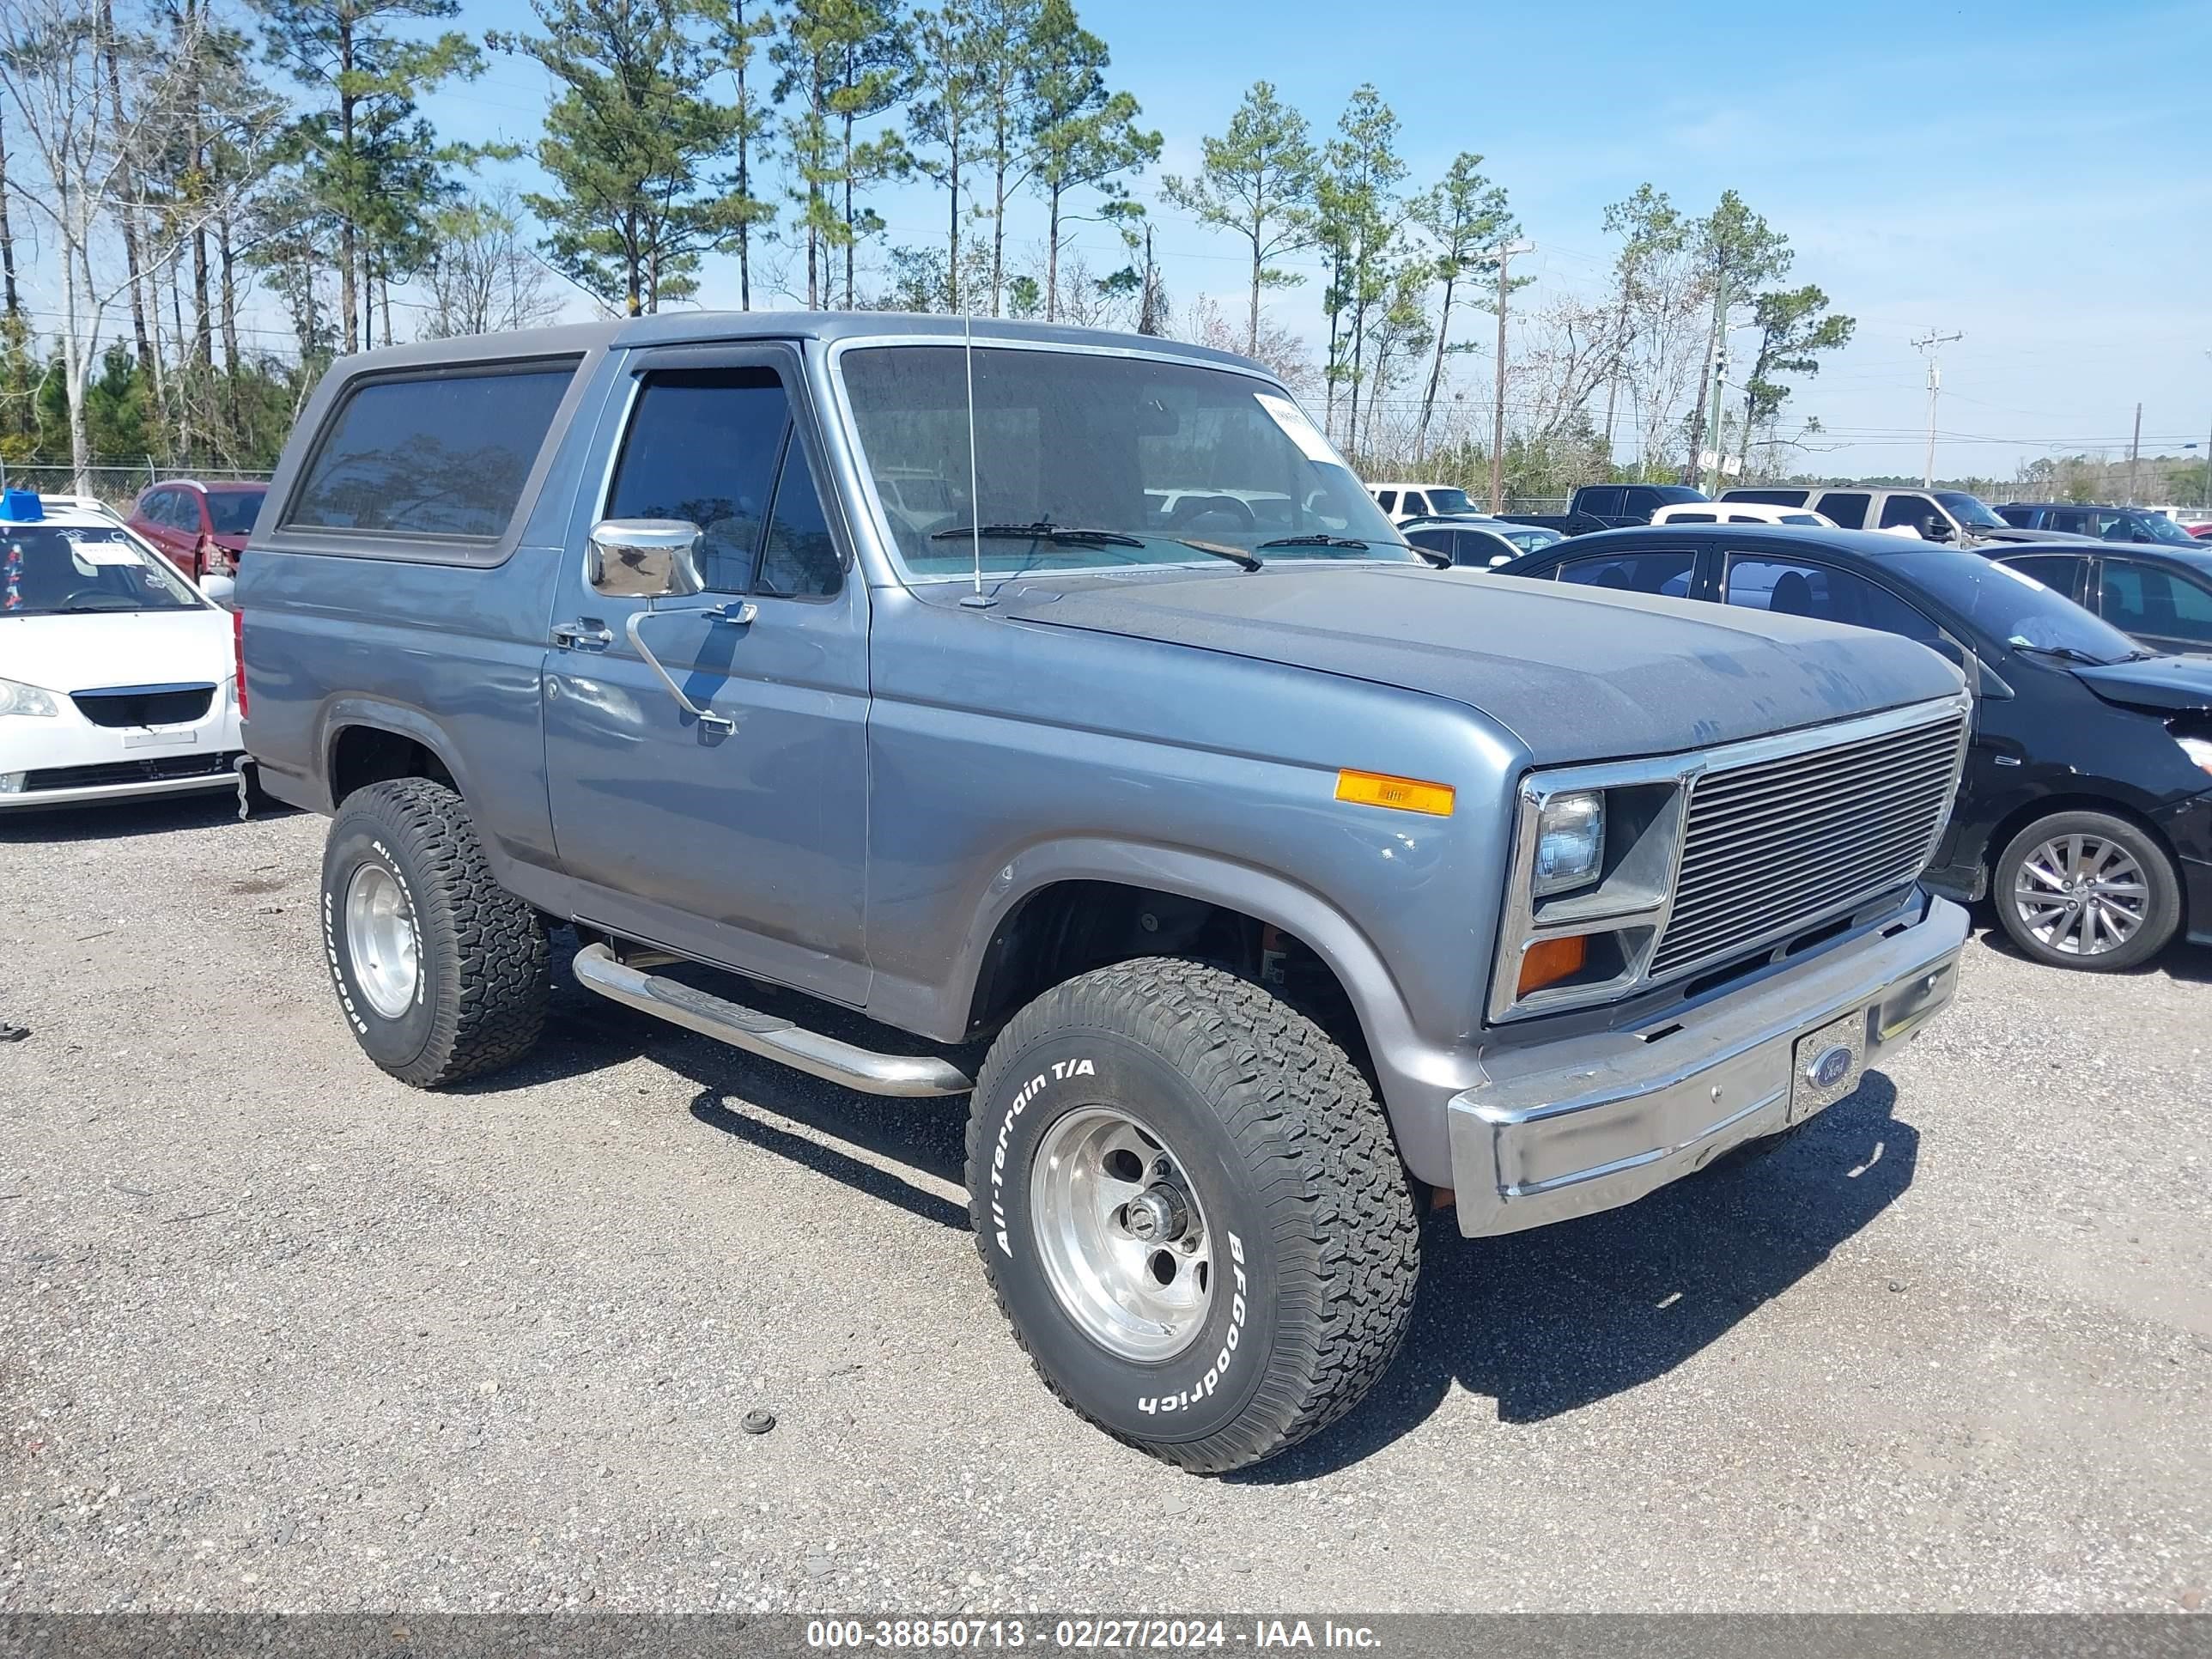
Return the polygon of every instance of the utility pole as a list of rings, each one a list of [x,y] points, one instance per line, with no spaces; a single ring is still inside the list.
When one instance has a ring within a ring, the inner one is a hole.
[[[1493,431],[1491,459],[1490,511],[1494,514],[1502,511],[1504,501],[1504,453],[1507,344],[1507,304],[1511,285],[1508,275],[1509,260],[1516,255],[1533,251],[1533,243],[1509,242],[1498,249],[1497,334]]]
[[[2130,444],[2127,487],[2125,505],[2135,506],[2138,467],[2142,406],[2140,400],[2136,406],[2133,434]]]
[[[1723,395],[1728,362],[1727,329],[1727,273],[1723,268],[1716,276],[1712,362],[1710,367],[1710,379],[1707,447],[1712,457],[1706,494],[1717,500],[1723,488],[1722,428],[1723,418]]]
[[[1923,468],[1923,489],[1932,489],[1938,401],[1940,392],[1940,350],[1942,344],[1963,339],[1963,332],[1940,333],[1931,327],[1926,334],[1911,342],[1913,346],[1926,354],[1928,360],[1928,404],[1927,442]]]

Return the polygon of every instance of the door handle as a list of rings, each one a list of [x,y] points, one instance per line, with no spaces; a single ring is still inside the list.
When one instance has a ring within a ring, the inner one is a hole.
[[[554,646],[583,651],[599,652],[610,648],[615,637],[610,629],[592,621],[580,619],[571,623],[555,626],[551,631],[551,640]]]

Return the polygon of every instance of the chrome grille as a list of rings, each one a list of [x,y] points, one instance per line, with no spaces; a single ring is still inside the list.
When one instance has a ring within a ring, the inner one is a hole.
[[[1694,781],[1686,811],[1682,855],[1670,914],[1647,971],[1653,979],[1686,969],[1810,927],[1917,877],[1929,857],[1949,803],[1960,761],[1964,716],[1950,715],[1938,721],[1705,775]]]

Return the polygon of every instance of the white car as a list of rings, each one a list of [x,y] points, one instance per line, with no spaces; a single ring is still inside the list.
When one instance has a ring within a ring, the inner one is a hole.
[[[1484,509],[1475,507],[1465,489],[1448,485],[1393,481],[1368,483],[1369,493],[1393,521],[1401,525],[1412,519],[1429,517],[1454,517],[1481,514]]]
[[[242,750],[234,619],[102,507],[17,490],[0,492],[0,810],[53,807],[235,787],[234,763]]]
[[[1650,522],[1655,525],[1674,525],[1696,523],[1759,524],[1802,527],[1837,528],[1835,521],[1820,513],[1808,509],[1747,501],[1725,501],[1715,502],[1678,503],[1656,509]]]

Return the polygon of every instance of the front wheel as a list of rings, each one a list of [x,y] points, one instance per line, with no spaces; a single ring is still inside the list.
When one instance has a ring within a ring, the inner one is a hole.
[[[381,1068],[410,1085],[432,1089],[495,1071],[526,1054],[540,1036],[550,994],[550,945],[543,916],[497,884],[463,801],[452,789],[423,778],[374,783],[347,797],[328,833],[323,872],[322,907],[326,959],[343,1011],[362,1048]]]
[[[2066,811],[2050,815],[2023,828],[2001,854],[1995,872],[1993,896],[2002,927],[2025,953],[2045,963],[2091,971],[2116,971],[2139,965],[2164,948],[2181,925],[2183,902],[2179,877],[2171,857],[2150,835],[2126,819],[2095,811]]]
[[[1101,969],[1053,988],[1019,1013],[995,1042],[972,1100],[967,1170],[976,1242],[997,1298],[1046,1384],[1075,1411],[1127,1443],[1194,1472],[1224,1473],[1268,1457],[1346,1413],[1382,1373],[1404,1338],[1418,1274],[1419,1225],[1385,1116],[1358,1068],[1319,1028],[1261,987],[1210,965],[1157,957]]]

